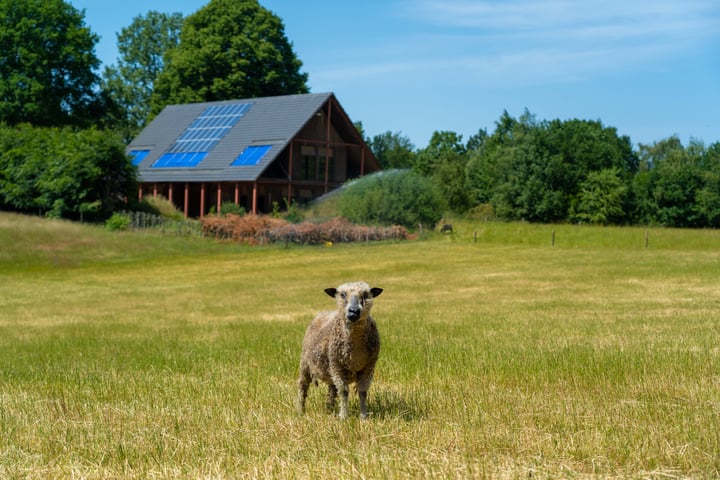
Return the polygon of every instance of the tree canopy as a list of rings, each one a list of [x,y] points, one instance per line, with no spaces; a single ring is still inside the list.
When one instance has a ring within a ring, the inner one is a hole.
[[[184,18],[180,13],[167,14],[155,11],[149,11],[144,15],[136,16],[128,27],[123,28],[117,36],[117,43],[119,54],[117,65],[112,65],[106,68],[103,77],[103,88],[111,99],[120,109],[119,129],[126,122],[129,138],[147,123],[150,112],[150,104],[155,81],[164,67],[164,58],[169,49],[177,46]]]
[[[285,34],[281,18],[259,5],[258,0],[211,0],[206,6],[186,18],[180,34],[179,44],[168,51],[164,69],[160,74],[155,84],[152,105],[153,112],[157,113],[168,104],[210,101],[301,93],[308,93],[307,74],[299,72],[302,65]]]
[[[6,124],[29,123],[40,126],[85,125],[100,112],[99,98],[95,90],[99,77],[93,72],[100,64],[93,49],[99,38],[84,24],[84,13],[62,0],[0,0],[0,117]]]

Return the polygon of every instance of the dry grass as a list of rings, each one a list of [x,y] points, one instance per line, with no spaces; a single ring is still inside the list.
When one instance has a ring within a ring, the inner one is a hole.
[[[305,248],[241,248],[231,245],[193,243],[197,248],[169,247],[149,236],[115,235],[69,226],[64,234],[43,236],[32,221],[13,234],[42,244],[92,242],[90,259],[71,248],[63,264],[31,259],[37,245],[14,246],[13,253],[31,266],[6,268],[0,279],[0,478],[463,478],[665,478],[720,476],[720,364],[717,274],[720,240],[717,232],[651,231],[655,249],[642,246],[643,230],[454,223],[457,234],[421,242]],[[297,418],[293,406],[300,345],[304,328],[318,309],[331,308],[322,288],[357,278],[386,289],[374,308],[383,338],[383,349],[369,401],[373,419],[340,421],[324,413],[324,390],[311,388],[306,416]],[[558,230],[555,249],[546,241],[551,228]],[[474,229],[486,231],[475,244]],[[0,236],[8,223],[0,216]],[[639,246],[629,241],[640,233]]]

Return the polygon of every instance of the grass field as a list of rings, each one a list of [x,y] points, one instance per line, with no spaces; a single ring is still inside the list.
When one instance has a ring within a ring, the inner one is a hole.
[[[454,221],[454,235],[429,234],[421,241],[317,247],[248,247],[205,240],[122,232],[0,213],[0,478],[585,478],[711,478],[720,476],[720,231],[552,226]],[[324,389],[311,388],[305,417],[294,413],[297,370],[303,330],[317,311],[333,307],[323,288],[357,278],[386,289],[373,308],[384,343],[369,399],[370,421],[359,421],[357,400],[353,397],[350,420],[342,421],[324,412]]]

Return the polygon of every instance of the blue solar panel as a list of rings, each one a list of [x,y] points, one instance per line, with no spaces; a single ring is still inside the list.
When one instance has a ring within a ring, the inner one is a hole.
[[[197,166],[204,158],[208,152],[189,152],[179,153],[165,153],[153,164],[153,168],[191,167]]]
[[[182,167],[193,167],[199,164],[205,156],[232,128],[237,122],[250,108],[253,104],[247,103],[226,105],[216,105],[208,107],[187,127],[170,148],[153,164],[153,168]]]
[[[132,162],[133,165],[139,165],[150,152],[150,150],[131,150],[129,154],[133,157]]]
[[[259,145],[257,146],[248,146],[231,164],[231,166],[256,166],[272,147],[271,145]]]

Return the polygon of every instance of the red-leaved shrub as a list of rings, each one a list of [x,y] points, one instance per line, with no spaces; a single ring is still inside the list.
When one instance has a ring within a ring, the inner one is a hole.
[[[230,239],[249,244],[276,243],[287,243],[316,245],[331,242],[335,243],[399,239],[403,240],[408,238],[408,231],[403,226],[379,227],[374,227],[355,225],[342,218],[334,218],[319,224],[308,222],[293,224],[284,220],[262,215],[250,215],[240,216],[229,214],[223,217],[215,216],[208,216],[201,220],[204,235],[219,238]]]

